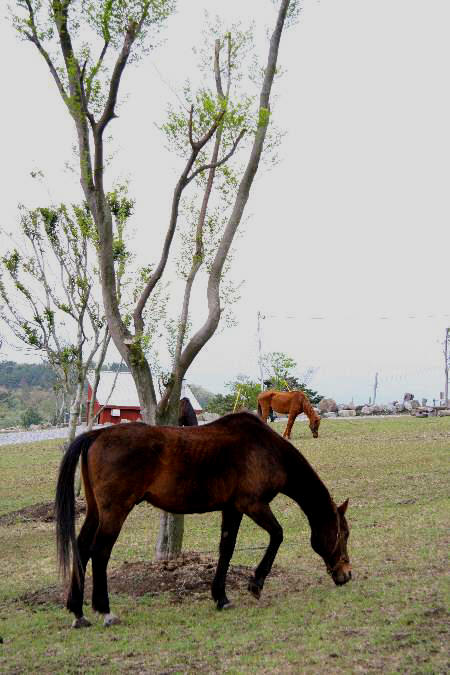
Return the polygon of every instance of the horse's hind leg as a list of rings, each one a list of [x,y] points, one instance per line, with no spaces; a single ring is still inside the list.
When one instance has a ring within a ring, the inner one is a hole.
[[[88,507],[86,517],[77,539],[77,544],[79,556],[79,564],[77,567],[77,561],[73,560],[73,566],[71,582],[66,602],[67,609],[75,614],[75,618],[71,627],[78,628],[85,627],[91,625],[89,621],[83,616],[83,605],[85,572],[91,553],[91,547],[98,525],[98,513],[95,504]]]
[[[219,551],[220,554],[215,576],[213,581],[211,590],[213,599],[214,599],[218,610],[232,606],[226,595],[225,588],[226,576],[231,558],[233,554],[237,535],[242,518],[242,514],[231,506],[222,512],[222,518],[221,537]]]
[[[259,502],[250,506],[244,511],[252,520],[269,533],[270,539],[268,547],[260,563],[256,569],[253,577],[249,579],[248,589],[258,600],[259,598],[266,578],[270,571],[277,552],[283,540],[283,530],[271,510],[268,504]]]
[[[119,623],[119,619],[110,612],[110,608],[107,584],[107,567],[113,546],[117,539],[123,524],[131,508],[126,508],[123,504],[122,507],[117,507],[106,510],[102,510],[98,517],[100,522],[91,551],[92,563],[93,588],[92,593],[92,606],[94,610],[104,615],[104,625],[108,626]]]

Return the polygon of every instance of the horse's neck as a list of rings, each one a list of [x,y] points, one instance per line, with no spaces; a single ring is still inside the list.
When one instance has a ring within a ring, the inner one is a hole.
[[[310,402],[306,396],[305,395],[302,397],[303,411],[308,417],[310,419],[315,416],[315,412]]]
[[[282,492],[297,502],[307,517],[311,525],[317,523],[327,521],[335,517],[336,513],[336,508],[327,488],[316,472],[305,458],[299,453],[294,453],[289,457],[288,476],[285,488]]]

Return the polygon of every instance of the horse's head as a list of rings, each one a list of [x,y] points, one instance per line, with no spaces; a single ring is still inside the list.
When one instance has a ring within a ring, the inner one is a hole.
[[[318,432],[321,419],[319,415],[315,415],[315,416],[311,418],[309,426],[311,431],[314,438],[318,438]]]
[[[311,543],[312,547],[323,559],[327,567],[327,571],[331,576],[336,585],[342,585],[348,582],[351,578],[351,566],[347,550],[347,542],[349,535],[349,528],[345,516],[349,500],[348,499],[337,508],[337,518],[336,522],[325,528],[313,528],[311,538]]]

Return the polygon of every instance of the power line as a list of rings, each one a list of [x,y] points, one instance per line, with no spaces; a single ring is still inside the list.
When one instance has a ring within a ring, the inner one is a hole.
[[[259,313],[260,319],[277,319],[300,320],[322,321],[331,320],[335,321],[336,319],[353,321],[358,320],[364,321],[369,320],[380,320],[384,321],[397,320],[419,320],[446,319],[450,318],[450,314],[425,314],[387,315],[304,315],[298,316],[289,314],[283,315],[284,314]]]

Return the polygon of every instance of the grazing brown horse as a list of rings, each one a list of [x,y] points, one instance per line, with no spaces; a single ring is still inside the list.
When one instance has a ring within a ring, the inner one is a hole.
[[[198,426],[198,422],[196,414],[192,405],[190,401],[187,397],[183,397],[180,401],[179,407],[179,411],[178,426]]]
[[[280,491],[296,501],[307,516],[311,529],[311,546],[324,560],[327,570],[337,585],[345,584],[351,577],[351,568],[347,552],[348,527],[345,516],[348,500],[337,508],[322,480],[298,450],[250,412],[226,415],[211,424],[189,428],[151,426],[140,423],[120,424],[84,433],[74,440],[64,455],[59,472],[55,502],[57,545],[61,571],[68,572],[72,548],[73,568],[66,606],[75,616],[73,628],[90,625],[83,615],[84,576],[87,563],[91,557],[93,582],[92,608],[104,615],[104,626],[119,621],[110,611],[107,584],[107,566],[112,549],[126,518],[135,505],[145,501],[168,512],[186,514],[222,510],[222,525],[218,565],[212,585],[212,596],[219,610],[230,605],[225,591],[226,575],[244,513],[271,535],[268,548],[249,582],[248,590],[258,599],[283,537],[282,529],[268,505]],[[76,540],[75,536],[74,475],[80,454],[87,509],[85,520]]]
[[[310,429],[314,438],[318,438],[318,431],[320,423],[320,417],[316,412],[304,392],[300,391],[291,391],[283,392],[272,390],[267,390],[258,395],[258,414],[265,422],[270,413],[270,409],[280,413],[289,413],[288,422],[285,430],[283,436],[290,439],[291,430],[295,420],[298,415],[303,412],[308,416],[310,423]]]

